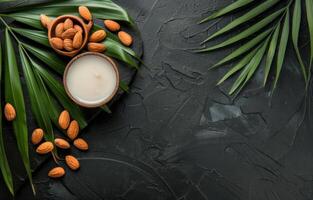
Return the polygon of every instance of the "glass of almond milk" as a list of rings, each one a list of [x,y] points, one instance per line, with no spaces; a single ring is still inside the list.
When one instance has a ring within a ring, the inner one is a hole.
[[[107,56],[103,54],[91,52],[87,52],[79,55],[73,58],[68,64],[64,72],[63,81],[65,89],[69,97],[76,103],[81,106],[91,108],[100,107],[106,104],[113,98],[117,91],[119,86],[119,72],[116,63],[112,59]]]

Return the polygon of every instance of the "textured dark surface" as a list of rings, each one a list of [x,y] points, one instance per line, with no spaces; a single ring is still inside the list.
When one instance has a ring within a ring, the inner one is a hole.
[[[101,113],[81,135],[89,141],[90,149],[88,153],[73,152],[81,161],[81,169],[77,172],[67,171],[66,177],[57,181],[46,178],[47,171],[55,164],[50,160],[40,166],[33,176],[38,193],[37,199],[95,200],[100,199],[140,199],[237,200],[313,200],[313,143],[311,122],[307,116],[302,123],[304,110],[309,108],[303,106],[303,83],[290,47],[277,91],[271,97],[268,89],[259,88],[262,73],[256,77],[239,97],[233,100],[225,94],[230,84],[215,88],[216,79],[225,72],[226,68],[210,71],[206,70],[226,54],[229,50],[208,54],[193,54],[184,49],[194,47],[210,33],[214,31],[232,18],[225,18],[207,32],[206,25],[196,25],[197,21],[214,9],[224,6],[231,1],[195,0],[119,0],[118,2],[130,12],[140,29],[144,43],[144,61],[147,66],[142,66],[136,77],[129,95],[124,96],[114,108],[111,117]],[[27,183],[17,194],[16,199],[33,199]],[[6,194],[3,190],[0,199],[7,199]],[[304,34],[302,38],[305,42],[307,38]]]

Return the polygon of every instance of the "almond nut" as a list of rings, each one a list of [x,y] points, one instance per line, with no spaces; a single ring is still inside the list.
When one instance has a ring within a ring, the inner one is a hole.
[[[100,53],[106,50],[106,46],[104,44],[100,43],[88,43],[88,50],[92,52],[98,52]]]
[[[57,49],[62,50],[64,48],[63,44],[63,40],[57,37],[54,37],[50,39],[50,42],[51,46]]]
[[[127,33],[123,31],[122,31],[118,32],[118,34],[119,40],[122,41],[120,42],[126,46],[130,46],[132,44],[133,40],[131,36]]]
[[[116,22],[112,20],[104,20],[104,24],[106,28],[113,32],[119,31],[120,29],[120,25]]]
[[[71,29],[68,29],[62,33],[62,38],[65,39],[72,39],[76,33],[77,31],[77,30],[73,28],[69,28]]]
[[[70,124],[67,131],[67,136],[72,140],[73,140],[78,136],[79,130],[79,125],[77,121],[75,120],[73,120]]]
[[[54,146],[52,142],[48,141],[46,142],[45,142],[41,144],[37,147],[36,152],[39,154],[46,154],[50,152],[54,149]]]
[[[66,163],[70,169],[75,170],[79,169],[80,165],[79,161],[73,156],[69,155],[68,154],[65,158]]]
[[[88,150],[89,147],[87,142],[83,139],[82,138],[78,138],[76,139],[75,139],[73,143],[74,145],[77,149],[85,151]]]
[[[56,167],[52,169],[48,172],[48,176],[52,178],[59,178],[65,175],[65,170],[61,167]]]
[[[43,14],[40,15],[40,19],[42,26],[44,26],[45,28],[49,28],[48,27],[52,21],[49,17]]]
[[[65,140],[61,138],[57,138],[54,140],[54,144],[58,147],[62,149],[69,149],[70,148],[70,144]]]
[[[34,130],[32,134],[31,140],[34,145],[36,145],[40,143],[41,142],[44,135],[44,133],[43,129],[39,128],[38,128]]]
[[[4,108],[4,114],[7,121],[13,121],[16,117],[16,113],[15,108],[11,105],[13,104],[7,103],[6,104]]]
[[[74,50],[73,45],[73,41],[70,39],[64,39],[63,43],[64,47],[64,49],[70,52]]]
[[[89,21],[87,25],[87,30],[89,33],[92,28],[93,26],[93,21]]]
[[[63,31],[64,33],[64,23],[60,23],[56,26],[55,31],[55,36],[61,38],[62,36]]]
[[[60,127],[65,130],[66,129],[67,129],[70,123],[70,115],[68,111],[67,110],[63,110],[65,111],[62,111],[59,117],[58,122]]]
[[[73,48],[78,49],[82,46],[83,40],[82,32],[80,31],[78,31],[75,35],[73,39]]]
[[[74,25],[74,29],[78,31],[77,32],[81,31],[82,33],[83,31],[82,27],[78,25]]]
[[[90,42],[100,42],[105,39],[106,35],[107,35],[105,31],[103,30],[99,30],[91,34],[91,35],[89,39]]]
[[[69,30],[67,29],[73,28],[73,21],[69,18],[67,18],[64,22],[64,30]]]
[[[90,21],[92,20],[92,16],[89,10],[86,6],[79,6],[79,13],[85,20]]]

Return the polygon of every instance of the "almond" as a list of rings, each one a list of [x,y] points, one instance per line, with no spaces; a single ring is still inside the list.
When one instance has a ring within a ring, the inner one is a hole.
[[[73,156],[69,155],[68,154],[65,158],[66,163],[70,169],[75,170],[79,169],[80,165],[79,161]]]
[[[61,167],[56,167],[52,169],[48,172],[48,176],[52,178],[59,178],[65,175],[65,170]]]
[[[119,31],[120,29],[120,25],[116,22],[112,20],[104,20],[104,24],[106,28],[113,32]]]
[[[87,142],[83,139],[82,138],[78,138],[76,139],[75,139],[73,143],[74,145],[77,149],[85,151],[88,150],[89,147]]]
[[[40,15],[40,19],[42,26],[44,26],[45,28],[49,28],[48,27],[52,21],[49,17],[43,14]]]
[[[65,39],[72,39],[76,33],[77,32],[76,29],[72,28],[68,29],[62,33],[62,38]]]
[[[57,138],[54,140],[54,144],[58,147],[62,149],[69,149],[70,148],[70,144],[65,140],[61,138]]]
[[[122,41],[120,42],[126,46],[130,46],[132,44],[133,40],[131,36],[127,33],[123,31],[122,31],[118,32],[118,34],[119,40]]]
[[[72,140],[73,140],[78,136],[79,130],[79,125],[77,121],[75,120],[73,120],[70,124],[68,129],[67,132],[67,136]]]
[[[63,110],[65,111],[62,111],[59,117],[58,122],[60,127],[65,130],[66,129],[67,129],[70,123],[70,115],[68,111],[67,110]]]
[[[55,36],[61,38],[62,36],[63,31],[64,33],[64,23],[60,23],[56,26],[55,31]]]
[[[92,16],[89,10],[86,6],[79,6],[79,13],[85,20],[90,21],[92,20]]]
[[[36,145],[40,143],[41,142],[44,135],[44,133],[43,129],[39,128],[38,128],[34,130],[32,134],[31,140],[34,145]]]
[[[36,152],[39,154],[46,154],[50,152],[54,149],[54,146],[52,142],[48,141],[46,142],[45,142],[41,144],[37,147]]]
[[[63,43],[64,47],[64,49],[70,52],[74,50],[73,45],[73,41],[70,39],[64,39]]]
[[[51,46],[57,49],[62,50],[64,48],[63,44],[63,40],[57,37],[54,37],[50,39],[50,42]]]
[[[106,35],[107,35],[105,31],[103,30],[99,30],[91,34],[91,35],[89,39],[90,42],[100,42],[105,39]]]
[[[78,31],[75,35],[73,39],[73,48],[78,49],[82,46],[83,40],[82,32],[80,31]]]
[[[67,18],[64,22],[64,30],[69,30],[67,29],[73,28],[73,21],[69,18]]]
[[[83,31],[82,27],[78,25],[74,25],[74,29],[78,31],[77,32],[81,31],[82,33]]]
[[[88,43],[88,50],[92,52],[100,52],[100,53],[106,50],[106,46],[104,44],[100,43]]]
[[[87,25],[87,30],[89,33],[92,28],[93,26],[93,21],[89,21],[89,23]]]
[[[6,104],[4,108],[4,114],[7,121],[13,121],[16,117],[16,113],[15,108],[11,105],[13,104],[7,103]]]

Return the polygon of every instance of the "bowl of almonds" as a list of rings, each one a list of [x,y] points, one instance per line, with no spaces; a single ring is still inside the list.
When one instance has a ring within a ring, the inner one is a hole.
[[[82,19],[76,16],[70,15],[63,15],[58,17],[51,22],[48,27],[48,36],[49,42],[51,46],[58,54],[70,57],[77,55],[85,46],[88,40],[88,34],[89,30],[88,30],[87,26]]]

